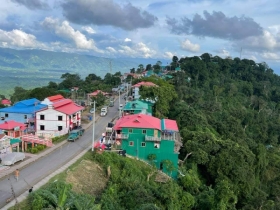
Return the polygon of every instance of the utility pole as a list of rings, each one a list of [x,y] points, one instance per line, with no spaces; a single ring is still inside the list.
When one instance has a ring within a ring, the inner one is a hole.
[[[112,69],[111,60],[109,61],[110,69],[110,74],[112,74]]]
[[[120,88],[119,90],[119,119],[121,117],[121,113],[120,102]]]
[[[92,144],[92,151],[94,151],[95,136],[95,116],[96,108],[96,104],[95,103],[97,102],[94,101],[94,105],[93,120],[93,129]]]

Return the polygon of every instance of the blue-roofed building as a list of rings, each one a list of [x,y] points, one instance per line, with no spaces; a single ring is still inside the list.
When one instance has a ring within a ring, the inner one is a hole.
[[[17,122],[24,123],[26,124],[29,131],[35,131],[35,114],[36,112],[47,108],[47,105],[43,104],[38,99],[34,98],[25,100],[16,103],[12,106],[0,109],[0,123],[3,122],[12,120]]]

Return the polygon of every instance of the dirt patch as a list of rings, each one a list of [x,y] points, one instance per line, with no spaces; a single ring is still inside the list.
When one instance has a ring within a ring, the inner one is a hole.
[[[106,186],[107,184],[108,179],[105,172],[103,170],[99,165],[95,163],[88,160],[82,160],[80,164],[76,167],[70,171],[67,172],[66,182],[71,183],[74,191],[78,193],[85,193],[90,194],[96,196],[100,195]]]

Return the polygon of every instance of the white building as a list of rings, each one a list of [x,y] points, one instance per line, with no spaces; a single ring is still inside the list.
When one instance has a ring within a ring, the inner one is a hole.
[[[139,90],[141,86],[151,87],[153,86],[157,86],[157,85],[151,82],[147,82],[141,81],[143,82],[140,82],[132,86],[132,96],[133,100],[136,100],[140,98]]]
[[[45,100],[41,102],[49,107],[36,113],[36,134],[40,136],[40,135],[44,136],[53,137],[63,135],[67,133],[74,128],[81,125],[81,111],[85,108],[73,102],[72,100],[63,98],[60,94],[55,96],[52,96],[45,99]]]

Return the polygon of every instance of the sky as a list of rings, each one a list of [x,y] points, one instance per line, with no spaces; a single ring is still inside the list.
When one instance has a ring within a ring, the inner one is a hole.
[[[265,62],[278,74],[280,73],[280,0],[141,0],[10,0],[2,0],[0,6],[0,47],[19,49],[42,49],[52,51],[89,54],[100,57],[116,58],[120,57],[143,58],[154,58],[160,60],[171,60],[173,56],[182,57],[199,56],[204,53],[208,53],[224,58],[229,56],[233,58],[238,57],[251,59],[258,63]]]

